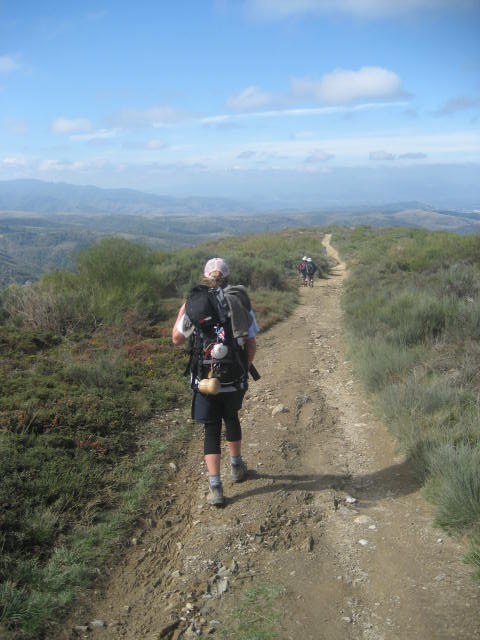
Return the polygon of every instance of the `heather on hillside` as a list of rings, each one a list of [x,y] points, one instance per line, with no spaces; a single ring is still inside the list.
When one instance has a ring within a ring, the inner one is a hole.
[[[425,493],[435,506],[436,523],[449,532],[472,535],[472,550],[468,557],[480,577],[480,398],[480,237],[402,229],[377,230],[359,226],[355,230],[334,229],[333,241],[347,261],[351,272],[344,296],[345,321],[357,373],[377,398],[380,411],[410,461],[420,481],[425,484]]]

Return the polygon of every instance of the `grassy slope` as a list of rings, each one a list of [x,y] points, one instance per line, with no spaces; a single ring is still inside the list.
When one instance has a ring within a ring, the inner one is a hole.
[[[345,316],[350,347],[358,374],[375,396],[380,410],[401,448],[412,462],[419,480],[425,484],[425,493],[435,506],[436,524],[453,534],[465,534],[471,539],[471,550],[467,557],[480,575],[480,237],[404,229],[375,229],[360,227],[354,229],[333,229],[333,241],[347,261],[351,274],[348,280],[344,297]]]
[[[186,357],[171,346],[170,333],[176,311],[190,286],[198,280],[204,261],[216,254],[227,257],[236,282],[246,283],[262,330],[287,316],[297,301],[298,289],[295,267],[304,252],[312,255],[320,267],[327,270],[327,262],[319,248],[323,234],[318,230],[299,231],[224,240],[220,243],[172,252],[152,252],[123,240],[108,240],[79,254],[76,273],[54,273],[27,287],[11,288],[2,295],[0,334],[0,472],[3,478],[0,487],[0,630],[6,637],[40,638],[50,624],[59,618],[91,581],[109,553],[126,539],[127,532],[141,512],[143,499],[161,482],[164,462],[174,457],[189,437],[190,426],[186,418],[189,395],[188,384],[182,375]]]

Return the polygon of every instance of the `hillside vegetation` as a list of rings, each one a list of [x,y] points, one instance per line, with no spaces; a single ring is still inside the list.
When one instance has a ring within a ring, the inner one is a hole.
[[[344,310],[350,348],[358,374],[375,397],[381,413],[425,488],[425,494],[434,504],[436,524],[452,534],[467,535],[471,541],[471,550],[467,557],[480,574],[480,237],[402,229],[377,230],[365,227],[353,229],[334,229],[332,241],[346,260],[350,271],[344,296]]]
[[[172,349],[170,334],[175,314],[190,286],[199,281],[204,261],[217,254],[228,258],[233,281],[247,285],[262,330],[288,315],[297,301],[298,284],[295,266],[304,253],[312,255],[325,276],[330,265],[319,247],[323,234],[317,229],[231,239],[172,252],[154,251],[121,239],[107,239],[77,254],[74,272],[53,272],[34,284],[4,289],[0,301],[0,477],[0,636],[30,638],[43,637],[98,573],[102,573],[105,560],[126,538],[153,489],[168,476],[168,465],[181,451],[192,431],[187,412],[190,397],[187,379],[182,377],[186,360],[182,352]]]
[[[14,212],[4,213],[0,212],[0,289],[16,282],[22,284],[28,281],[37,281],[43,274],[56,270],[74,270],[75,254],[102,240],[114,237],[125,239],[157,251],[191,247],[207,242],[212,243],[226,237],[273,232],[296,227],[300,228],[321,225],[325,215],[266,215],[262,216],[240,215],[163,215],[153,216],[131,215],[42,214]]]
[[[26,199],[13,197],[2,201],[0,180],[0,289],[15,282],[37,281],[42,274],[55,270],[73,270],[72,255],[103,239],[115,236],[158,250],[170,250],[176,247],[191,247],[200,243],[217,241],[227,236],[265,233],[282,230],[334,224],[347,226],[366,224],[376,227],[404,226],[469,233],[476,233],[480,228],[479,214],[447,210],[434,210],[427,205],[411,202],[386,205],[378,209],[359,207],[297,211],[283,210],[267,213],[235,212],[235,208],[218,208],[212,207],[205,213],[205,203],[197,202],[198,210],[173,206],[152,210],[134,207],[128,191],[117,190],[116,195],[125,197],[124,207],[116,208],[117,199],[106,190],[92,189],[98,197],[83,203],[83,209],[73,195],[86,188],[72,187],[73,202],[69,199],[48,198],[43,205],[39,193],[24,194]],[[39,183],[40,193],[48,193],[49,183]],[[69,185],[57,185],[61,192],[68,192]]]

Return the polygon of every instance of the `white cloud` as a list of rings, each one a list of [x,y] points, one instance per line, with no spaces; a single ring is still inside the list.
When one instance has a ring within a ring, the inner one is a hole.
[[[5,156],[0,162],[7,168],[14,171],[18,171],[21,177],[35,177],[36,173],[48,174],[53,175],[59,172],[82,172],[97,171],[106,168],[114,169],[117,165],[107,161],[102,158],[94,158],[82,161],[57,158],[39,158],[24,156]]]
[[[391,99],[404,95],[401,80],[398,75],[391,71],[380,67],[363,67],[357,71],[342,69],[337,69],[317,80],[309,78],[291,78],[291,93],[294,98],[312,98],[318,101],[333,104],[347,104],[358,100],[371,99]]]
[[[130,110],[117,113],[109,118],[110,125],[117,128],[99,130],[104,138],[106,132],[126,133],[130,131],[151,128],[172,127],[187,124],[229,129],[242,127],[238,121],[260,118],[295,117],[322,116],[343,113],[347,114],[362,111],[367,111],[402,106],[406,106],[407,102],[372,102],[357,104],[337,104],[333,106],[292,108],[281,108],[259,111],[250,111],[254,104],[254,96],[258,97],[257,93],[246,94],[242,92],[243,99],[236,104],[239,112],[207,116],[196,116],[167,107],[156,107],[144,110]],[[58,119],[57,129],[61,129],[64,133],[71,126],[72,132],[75,121],[68,121],[64,119]],[[85,133],[85,139],[96,137],[89,122],[90,128],[85,131],[78,131],[77,140],[81,134]],[[152,142],[153,147],[160,148],[161,142]],[[266,102],[258,100],[258,106],[265,106]],[[235,105],[232,98],[229,106]],[[136,143],[127,146],[134,148]]]
[[[7,156],[2,159],[2,162],[5,166],[15,168],[27,168],[30,164],[30,160],[23,156]]]
[[[414,149],[420,150],[434,162],[440,162],[456,160],[480,162],[480,131],[460,130],[445,133],[438,131],[425,134],[413,134],[407,131],[396,134],[368,134],[357,136],[325,137],[318,136],[315,140],[309,139],[286,139],[274,141],[258,141],[249,148],[256,151],[258,157],[285,156],[289,158],[294,158],[299,162],[303,162],[305,158],[312,153],[312,149],[323,149],[335,155],[335,165],[345,163],[364,164],[369,150],[373,152],[381,150],[382,154],[392,155],[398,159],[402,155],[411,154]],[[221,158],[221,164],[225,164],[229,160],[226,156]],[[376,159],[382,159],[381,155]]]
[[[92,141],[104,140],[108,140],[117,137],[120,133],[115,129],[100,129],[98,130],[88,131],[85,133],[76,133],[71,135],[70,138],[71,140],[91,142]]]
[[[374,151],[370,152],[369,157],[370,160],[377,161],[391,161],[395,159],[394,155],[383,150],[377,150],[379,151]]]
[[[88,132],[92,129],[92,124],[90,120],[86,118],[73,118],[58,117],[52,122],[51,129],[54,133],[67,135],[76,134],[80,134]]]
[[[40,161],[38,165],[37,170],[43,173],[45,172],[54,171],[65,170],[67,167],[66,163],[62,161],[47,159],[45,159]]]
[[[250,142],[247,150],[244,145],[232,148],[230,144],[214,150],[207,159],[200,153],[196,159],[201,162],[207,161],[210,166],[218,169],[231,165],[244,165],[238,160],[244,160],[245,152],[254,162],[255,166],[261,161],[274,162],[283,168],[303,165],[327,168],[331,166],[371,166],[375,163],[402,166],[413,163],[419,166],[428,157],[434,162],[470,161],[480,162],[480,134],[469,131],[460,131],[447,133],[435,132],[428,134],[413,134],[407,130],[398,134],[386,133],[367,134],[359,136],[322,137],[317,133],[317,138],[293,138]],[[246,165],[251,166],[249,161]]]
[[[259,118],[289,117],[320,116],[343,113],[347,114],[356,112],[395,107],[401,106],[405,106],[406,102],[390,102],[386,103],[366,103],[354,105],[339,105],[326,107],[304,108],[280,109],[264,111],[229,114],[225,114],[205,117],[198,121],[205,125],[226,123],[235,120]]]
[[[241,92],[230,96],[227,101],[227,107],[232,110],[245,111],[262,108],[272,103],[272,96],[270,93],[262,91],[259,87],[253,85],[248,87]]]
[[[7,73],[15,70],[19,68],[19,64],[13,56],[5,55],[0,57],[0,73]]]
[[[374,18],[381,18],[427,10],[471,8],[476,8],[476,0],[247,0],[247,7],[254,16],[266,19],[279,19],[299,15],[332,13],[336,12],[349,14],[357,17]]]
[[[46,158],[44,159],[36,160],[32,162],[32,166],[34,166],[35,170],[45,174],[46,173],[53,174],[61,172],[67,173],[70,172],[81,172],[83,173],[93,171],[93,172],[105,169],[115,171],[119,166],[102,158],[90,158],[92,159],[82,161],[66,159],[50,159]]]

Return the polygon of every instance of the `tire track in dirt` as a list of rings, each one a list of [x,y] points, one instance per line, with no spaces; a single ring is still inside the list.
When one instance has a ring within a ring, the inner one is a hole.
[[[268,582],[287,588],[278,602],[285,612],[278,638],[391,640],[470,639],[480,637],[478,616],[479,590],[460,561],[463,550],[459,541],[450,540],[431,527],[432,515],[401,456],[396,456],[390,435],[374,416],[362,389],[353,379],[345,354],[340,298],[345,271],[341,262],[330,278],[301,291],[301,303],[289,319],[259,337],[256,364],[263,378],[250,386],[243,409],[244,456],[252,472],[242,485],[224,485],[228,501],[223,510],[206,506],[207,479],[202,460],[202,431],[195,426],[195,435],[170,482],[156,502],[118,566],[112,568],[103,587],[92,593],[91,602],[57,635],[61,639],[79,637],[137,639],[186,638],[209,633],[220,635],[247,588]],[[94,629],[71,631],[72,627],[98,619],[105,624]],[[323,244],[334,255],[327,236]],[[226,459],[221,473],[228,478]]]

